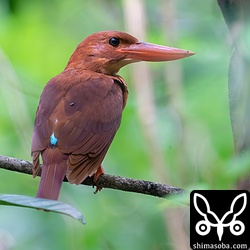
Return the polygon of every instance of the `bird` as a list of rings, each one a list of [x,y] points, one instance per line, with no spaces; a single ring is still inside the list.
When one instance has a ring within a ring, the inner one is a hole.
[[[42,159],[42,169],[40,183],[36,197],[57,201],[65,175],[69,183],[78,185],[88,177],[93,176],[95,183],[103,172],[102,163],[107,152],[121,123],[122,113],[126,105],[128,96],[128,87],[123,78],[117,74],[122,67],[128,64],[141,61],[149,61],[153,62],[175,60],[191,56],[195,52],[140,41],[133,36],[124,32],[111,30],[98,32],[90,35],[79,44],[71,56],[64,70],[59,74],[48,81],[41,94],[36,114],[32,140],[31,153],[33,164],[33,178],[37,176],[40,171],[40,155]]]

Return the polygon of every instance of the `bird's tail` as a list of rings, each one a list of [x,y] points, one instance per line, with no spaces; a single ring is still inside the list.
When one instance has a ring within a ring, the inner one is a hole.
[[[61,152],[58,148],[47,148],[42,154],[43,163],[42,170],[41,178],[39,188],[37,193],[37,197],[40,198],[44,198],[48,199],[57,200],[60,192],[61,186],[67,170],[67,156]]]

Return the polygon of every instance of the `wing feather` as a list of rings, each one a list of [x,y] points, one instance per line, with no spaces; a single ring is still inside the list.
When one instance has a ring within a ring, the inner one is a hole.
[[[124,102],[124,94],[122,89],[113,77],[86,71],[85,74],[79,74],[72,69],[62,73],[48,82],[43,91],[37,112],[33,137],[32,148],[32,152],[42,152],[46,147],[50,147],[50,137],[53,133],[58,140],[57,147],[65,154],[69,155],[68,162],[67,176],[70,182],[78,184],[84,180],[87,176],[95,173],[103,160],[120,124]],[[34,154],[36,162],[38,154]]]

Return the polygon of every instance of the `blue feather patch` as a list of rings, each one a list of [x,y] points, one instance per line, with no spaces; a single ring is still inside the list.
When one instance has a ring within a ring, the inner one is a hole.
[[[56,144],[58,141],[59,140],[55,137],[54,132],[50,137],[50,142],[52,145],[56,145]]]

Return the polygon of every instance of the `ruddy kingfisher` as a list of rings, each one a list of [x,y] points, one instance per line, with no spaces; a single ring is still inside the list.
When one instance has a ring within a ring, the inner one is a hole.
[[[94,181],[97,181],[99,175],[104,173],[101,165],[111,143],[121,123],[122,112],[126,105],[128,94],[128,88],[122,77],[116,74],[122,67],[128,64],[141,61],[148,61],[155,62],[181,59],[195,54],[190,51],[143,42],[126,33],[117,31],[104,31],[90,35],[79,44],[71,56],[66,67],[63,72],[49,80],[42,92],[36,114],[31,151],[33,162],[33,176],[36,177],[40,170],[39,156],[41,155],[43,164],[41,178],[37,197],[57,200],[59,195],[63,180],[66,176],[70,183],[80,184],[89,176],[94,176]]]

